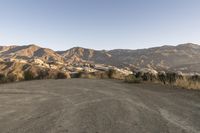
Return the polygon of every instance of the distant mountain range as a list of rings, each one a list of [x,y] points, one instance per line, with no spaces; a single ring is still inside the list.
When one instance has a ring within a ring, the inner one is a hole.
[[[105,64],[114,66],[118,67],[141,68],[152,68],[158,70],[171,70],[187,72],[200,72],[200,45],[189,43],[185,44],[181,44],[176,46],[166,46],[156,47],[145,49],[132,50],[126,49],[116,49],[107,51],[105,50],[100,50],[88,49],[79,47],[75,47],[68,50],[62,51],[54,51],[50,49],[41,47],[36,45],[16,46],[0,46],[0,58],[4,60],[9,59],[17,59],[28,60],[37,58],[47,62],[48,61],[52,61],[64,63],[70,63],[72,64],[82,62],[88,62],[96,64]]]

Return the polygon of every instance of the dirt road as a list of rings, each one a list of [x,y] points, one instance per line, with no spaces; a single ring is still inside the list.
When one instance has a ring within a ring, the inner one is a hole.
[[[71,79],[67,80],[49,80],[31,81],[7,84],[0,84],[0,133],[200,133],[200,91],[191,91],[173,88],[169,86],[164,86],[156,84],[125,84],[120,81],[108,80]]]

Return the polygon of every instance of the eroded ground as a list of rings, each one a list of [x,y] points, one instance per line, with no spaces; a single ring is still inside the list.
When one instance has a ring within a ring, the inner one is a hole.
[[[22,82],[17,83],[5,84],[0,84],[0,132],[3,133],[79,133],[200,133],[200,91],[191,91],[173,88],[169,86],[165,86],[156,84],[125,84],[120,81],[108,80],[73,79],[66,80],[46,80]]]

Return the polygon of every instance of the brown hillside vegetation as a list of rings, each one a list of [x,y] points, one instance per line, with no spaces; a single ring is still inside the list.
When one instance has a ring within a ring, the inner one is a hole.
[[[77,60],[75,61],[83,61],[83,60],[87,61],[91,61],[95,63],[100,63],[107,64],[119,67],[129,66],[140,68],[146,67],[151,68],[158,70],[172,70],[188,72],[194,71],[196,72],[200,72],[199,67],[200,69],[200,46],[196,44],[188,43],[187,44],[183,44],[175,46],[166,46],[156,47],[147,49],[129,50],[123,49],[109,50],[111,51],[99,50],[87,49],[79,47],[75,47],[71,49],[65,51],[61,51],[57,52],[59,54],[64,57],[66,61],[73,61],[74,56],[75,56]],[[194,68],[196,69],[189,69],[191,68],[195,67]]]
[[[197,76],[198,78],[200,72],[200,45],[188,43],[175,46],[167,46],[157,47],[146,49],[133,50],[119,49],[107,51],[105,50],[99,50],[87,49],[79,47],[75,47],[65,51],[59,51],[57,52],[47,48],[43,48],[33,44],[32,45],[20,46],[12,45],[14,46],[0,46],[0,66],[1,82],[9,82],[26,80],[43,79],[52,79],[75,78],[109,79],[107,78],[113,79],[124,80],[129,83],[150,82],[157,82],[165,84],[169,84],[179,86],[184,88],[193,89],[200,89],[199,84],[200,81],[193,77]],[[184,72],[184,74],[177,73],[179,72]]]

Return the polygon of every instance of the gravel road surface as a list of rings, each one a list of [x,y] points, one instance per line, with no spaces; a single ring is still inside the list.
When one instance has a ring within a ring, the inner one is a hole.
[[[174,88],[167,86],[156,84],[144,83],[146,84],[126,84],[121,81],[111,80],[72,79],[68,79],[66,80],[44,80],[21,82],[0,85],[0,133],[200,133],[200,91],[193,91]]]

